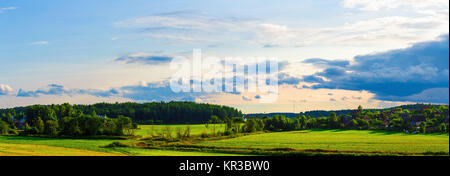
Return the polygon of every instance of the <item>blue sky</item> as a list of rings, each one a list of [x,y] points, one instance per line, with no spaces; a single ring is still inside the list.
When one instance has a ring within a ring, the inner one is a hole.
[[[245,0],[238,3],[222,0],[213,1],[199,0],[192,1],[104,0],[89,1],[85,0],[0,0],[0,107],[20,106],[38,103],[43,104],[68,102],[75,103],[85,103],[125,101],[158,101],[183,100],[231,105],[242,109],[246,112],[256,112],[293,111],[293,104],[300,111],[316,109],[343,109],[355,107],[359,104],[369,107],[383,107],[415,102],[448,103],[448,57],[449,5],[447,1],[435,0],[383,0],[379,1],[333,0],[318,1],[310,0],[291,0],[277,1]],[[252,93],[230,94],[178,94],[171,92],[165,84],[173,73],[168,67],[168,59],[177,56],[191,56],[193,48],[201,48],[204,55],[222,57],[251,56],[276,57],[287,63],[280,76],[279,100],[272,104],[259,104]]]

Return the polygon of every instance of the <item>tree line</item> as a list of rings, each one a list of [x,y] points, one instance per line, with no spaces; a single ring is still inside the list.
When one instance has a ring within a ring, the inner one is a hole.
[[[101,103],[90,105],[71,105],[67,103],[59,105],[33,105],[31,106],[0,110],[2,114],[0,121],[0,134],[16,134],[18,128],[22,134],[70,135],[71,136],[112,135],[123,135],[123,130],[126,133],[132,133],[131,129],[139,124],[200,124],[207,123],[210,117],[214,115],[220,118],[238,116],[242,116],[242,112],[234,108],[225,106],[206,104],[202,104],[191,102],[166,102],[134,103]]]
[[[40,105],[35,105],[26,107],[25,112],[16,113],[14,109],[10,109],[7,114],[3,114],[0,123],[0,134],[40,135],[55,136],[95,136],[100,135],[113,136],[132,135],[132,130],[136,128],[136,125],[133,125],[131,118],[123,116],[119,116],[115,118],[102,117],[93,112],[90,114],[85,114],[81,111],[74,108],[71,104],[66,103],[61,105],[52,105],[48,106]]]
[[[141,124],[202,124],[207,122],[212,115],[215,115],[222,119],[226,117],[241,117],[243,113],[239,110],[231,107],[209,104],[204,104],[192,102],[162,102],[138,103],[128,102],[130,103],[101,103],[90,105],[74,105],[74,109],[78,110],[84,113],[88,113],[95,112],[100,115],[105,115],[109,117],[115,118],[121,115],[129,117],[135,122]]]
[[[271,117],[255,118],[247,119],[247,120],[242,128],[242,132],[272,131],[288,131],[312,129],[344,129],[367,130],[386,130],[413,133],[449,133],[448,114],[448,106],[431,106],[431,108],[411,111],[399,108],[385,111],[364,111],[360,105],[357,110],[352,111],[348,114],[344,115],[338,115],[332,111],[328,117],[318,117],[316,118],[299,114],[296,118],[288,118],[282,115],[276,115]],[[423,120],[417,121],[408,120],[414,115],[419,115],[423,117]]]

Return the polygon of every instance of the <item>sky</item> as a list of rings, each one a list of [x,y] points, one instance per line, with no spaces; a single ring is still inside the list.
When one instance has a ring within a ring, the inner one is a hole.
[[[449,104],[449,3],[445,0],[326,0],[322,1],[308,0],[286,0],[280,1],[258,0],[243,0],[238,2],[197,0],[188,1],[178,0],[157,1],[139,0],[63,0],[0,0],[0,108],[41,104],[65,103],[86,104],[101,102],[191,101],[226,105],[236,107],[247,113],[280,112],[299,112],[311,110],[355,109],[358,105],[369,108],[381,108],[412,103],[428,103]],[[277,71],[279,81],[277,102],[261,103],[261,92],[174,93],[168,83],[171,76],[178,71],[170,68],[171,59],[178,57],[192,58],[194,49],[201,49],[202,56],[223,58],[232,57],[256,57],[277,58],[283,66]]]

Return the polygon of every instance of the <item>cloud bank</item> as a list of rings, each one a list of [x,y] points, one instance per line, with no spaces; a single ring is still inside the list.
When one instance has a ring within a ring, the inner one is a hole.
[[[322,64],[320,66],[327,64],[327,68],[320,72],[303,78],[304,82],[319,83],[311,88],[324,88],[354,90],[366,90],[375,93],[377,99],[393,101],[408,101],[438,103],[449,103],[448,93],[449,83],[449,38],[447,34],[438,41],[425,42],[415,44],[409,48],[396,50],[376,54],[359,56],[354,58],[355,63],[350,65],[340,64],[336,64],[332,61],[326,63],[322,62],[312,62],[308,59],[306,63]]]

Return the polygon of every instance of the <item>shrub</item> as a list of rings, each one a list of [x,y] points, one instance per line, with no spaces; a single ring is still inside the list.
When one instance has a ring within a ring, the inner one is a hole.
[[[230,136],[232,133],[232,132],[228,130],[229,131],[225,131],[223,134],[226,136]]]
[[[19,133],[17,130],[13,129],[9,129],[8,134],[13,135],[18,135]]]
[[[4,134],[8,134],[9,128],[9,124],[5,122],[0,120],[0,135]]]
[[[122,147],[130,147],[128,145],[118,142],[114,142],[110,144],[109,144],[103,147],[105,148],[109,148]]]
[[[201,135],[202,138],[208,138],[209,136],[209,134],[205,131],[203,131]]]
[[[136,123],[132,123],[132,129],[138,129],[138,125],[140,124]]]

